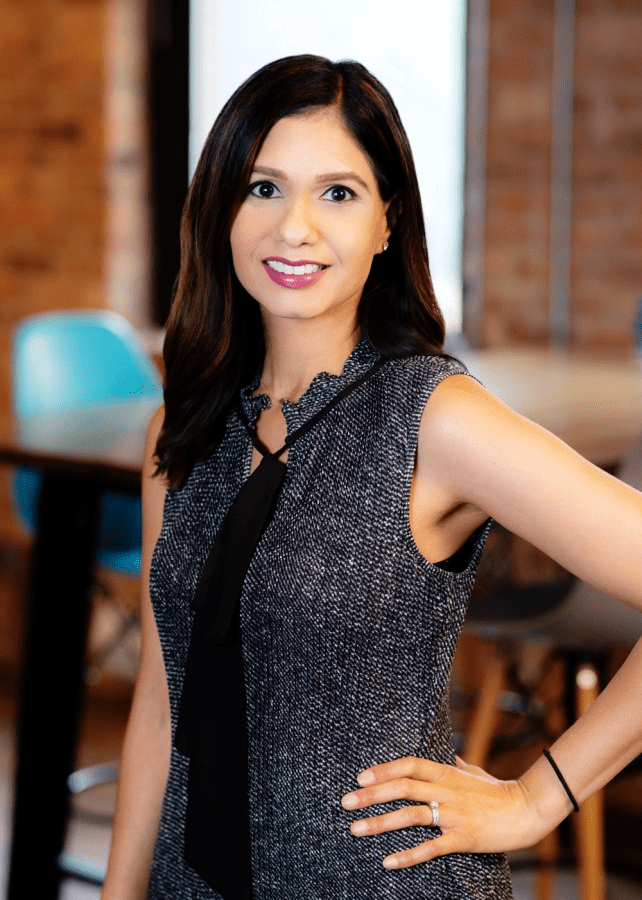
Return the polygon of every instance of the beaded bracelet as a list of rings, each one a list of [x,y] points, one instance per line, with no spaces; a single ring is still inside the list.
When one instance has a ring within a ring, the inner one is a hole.
[[[573,808],[576,813],[579,812],[579,806],[566,781],[557,765],[551,755],[548,749],[543,749],[543,753],[547,760],[548,760],[565,790],[572,804]]]

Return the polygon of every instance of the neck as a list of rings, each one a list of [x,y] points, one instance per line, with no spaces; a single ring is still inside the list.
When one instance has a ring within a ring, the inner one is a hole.
[[[341,374],[346,360],[358,342],[359,334],[355,321],[348,326],[338,327],[336,323],[313,321],[289,321],[279,323],[278,327],[272,327],[268,321],[264,321],[266,344],[266,352],[261,382],[260,391],[268,394],[274,403],[284,400],[296,402],[307,389],[315,376],[321,371],[337,375]]]

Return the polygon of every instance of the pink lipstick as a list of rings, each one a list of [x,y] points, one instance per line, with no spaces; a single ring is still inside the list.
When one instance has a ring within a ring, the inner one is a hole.
[[[279,257],[271,257],[262,261],[264,267],[271,280],[280,286],[292,289],[301,289],[314,285],[321,277],[328,267],[322,264],[313,261],[305,260],[290,261]]]

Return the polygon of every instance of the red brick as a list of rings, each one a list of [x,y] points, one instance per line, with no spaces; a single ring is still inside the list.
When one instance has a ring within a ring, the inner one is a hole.
[[[577,0],[573,157],[571,342],[576,345],[627,349],[631,345],[631,311],[642,284],[642,73],[642,8],[637,0]],[[490,0],[489,85],[486,203],[486,253],[482,339],[495,345],[512,341],[547,341],[551,140],[550,103],[552,91],[553,3],[522,0]]]

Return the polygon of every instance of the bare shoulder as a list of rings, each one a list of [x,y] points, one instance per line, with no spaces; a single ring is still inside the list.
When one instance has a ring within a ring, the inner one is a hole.
[[[642,536],[642,495],[591,464],[549,431],[515,412],[467,375],[453,375],[443,380],[427,402],[420,429],[417,466],[434,489],[442,492],[453,506],[464,503],[489,515],[584,579],[610,593],[636,603],[642,602],[642,591],[632,573],[639,571]],[[635,559],[635,566],[606,571],[600,560]]]
[[[596,477],[597,470],[552,433],[513,410],[469,376],[456,374],[445,379],[435,389],[424,410],[419,437],[420,459],[437,480],[444,482],[459,500],[479,505],[492,516],[497,514],[496,501],[506,502],[507,494],[524,491],[527,484],[564,482],[568,479],[579,485]]]
[[[142,490],[144,519],[151,520],[153,524],[151,530],[157,537],[162,519],[162,514],[167,486],[165,477],[157,473],[156,445],[164,420],[164,408],[162,405],[154,414],[151,419],[147,431],[143,468]]]
[[[423,412],[419,431],[413,499],[422,521],[436,528],[446,520],[451,523],[460,519],[464,537],[492,513],[486,502],[487,498],[479,488],[490,481],[484,471],[486,465],[496,465],[498,449],[497,436],[503,430],[512,428],[504,422],[516,415],[471,377],[464,374],[452,374],[442,380],[430,395]],[[504,435],[504,441],[510,443]]]
[[[472,428],[476,434],[492,430],[501,420],[506,427],[516,427],[526,420],[488,391],[471,376],[464,374],[453,374],[443,379],[434,390],[425,408],[422,420],[422,431],[430,430],[432,438],[447,441],[462,432],[469,434]]]
[[[161,405],[154,413],[150,421],[148,428],[148,435],[153,435],[157,438],[164,421],[164,405]]]
[[[146,461],[151,457],[153,457],[157,441],[164,422],[164,405],[161,405],[154,413],[150,420],[147,430],[146,437],[145,453]]]
[[[149,423],[146,434],[143,474],[145,479],[154,476],[157,461],[155,453],[157,441],[164,422],[164,407],[162,404],[154,413]]]
[[[524,447],[532,447],[542,441],[556,440],[548,432],[521,416],[488,391],[471,376],[463,374],[454,374],[442,380],[434,390],[423,412],[419,436],[419,461],[424,461],[435,476],[444,475],[449,482],[454,475],[464,476],[468,469],[479,474],[488,466],[496,466],[499,460],[507,460],[524,452]]]
[[[457,374],[446,378],[437,386],[427,403],[421,421],[418,451],[418,471],[449,498],[453,505],[470,504],[521,533],[521,516],[532,514],[539,501],[539,494],[555,490],[559,496],[566,495],[571,484],[579,494],[604,475],[558,438],[544,428],[517,413],[468,375]]]

